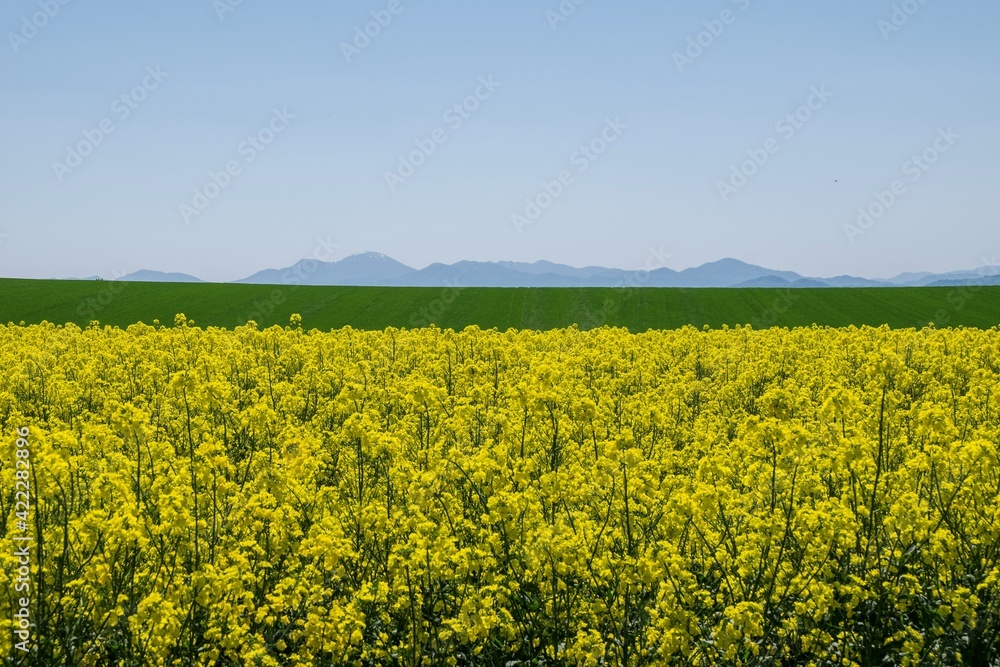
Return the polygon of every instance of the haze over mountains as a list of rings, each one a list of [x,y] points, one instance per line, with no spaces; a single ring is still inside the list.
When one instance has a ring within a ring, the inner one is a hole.
[[[712,287],[733,288],[756,287],[779,288],[832,287],[870,287],[1000,285],[1000,266],[986,266],[981,269],[940,274],[928,273],[905,273],[889,279],[880,280],[849,276],[822,278],[804,276],[794,272],[769,269],[729,258],[678,271],[665,267],[647,271],[618,269],[594,266],[580,268],[544,261],[531,263],[462,261],[452,264],[436,263],[419,270],[405,265],[383,254],[367,251],[333,262],[303,260],[288,268],[264,270],[234,282],[247,284],[372,286],[551,287],[676,287],[693,288]],[[143,270],[121,277],[120,281],[147,282],[202,282],[191,275]]]

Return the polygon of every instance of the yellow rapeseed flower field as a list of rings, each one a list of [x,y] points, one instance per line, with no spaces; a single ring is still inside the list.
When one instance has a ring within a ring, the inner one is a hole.
[[[475,665],[1000,665],[1000,329],[692,329],[635,334],[619,329],[531,331],[354,330],[304,331],[296,318],[288,328],[201,329],[179,315],[175,327],[0,326],[0,535],[0,615],[11,620],[19,607],[17,537],[30,535],[31,653],[21,656],[16,632],[0,632],[0,652],[10,664],[166,666]],[[16,482],[29,478],[32,502],[27,522],[15,503]]]

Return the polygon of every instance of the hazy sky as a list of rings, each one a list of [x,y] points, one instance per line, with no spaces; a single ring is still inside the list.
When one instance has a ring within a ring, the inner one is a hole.
[[[312,256],[334,259],[372,249],[416,267],[463,259],[565,262],[634,268],[651,263],[651,247],[676,270],[727,256],[810,275],[890,276],[902,271],[972,269],[999,254],[1000,76],[1000,5],[994,0],[833,0],[810,2],[635,0],[432,1],[116,0],[5,0],[0,8],[0,134],[0,275],[15,277],[115,276],[142,268],[186,272],[211,280],[229,280]]]

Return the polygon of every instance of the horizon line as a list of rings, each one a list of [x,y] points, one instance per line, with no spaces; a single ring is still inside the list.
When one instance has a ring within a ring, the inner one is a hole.
[[[588,264],[581,266],[545,259],[538,259],[531,261],[501,260],[481,260],[463,259],[452,262],[435,261],[418,268],[379,251],[367,250],[346,255],[336,259],[321,259],[317,257],[304,257],[287,266],[262,268],[242,277],[225,280],[207,280],[196,275],[182,271],[141,268],[131,271],[121,271],[119,275],[109,278],[96,274],[86,277],[73,276],[44,278],[23,278],[15,276],[0,276],[7,279],[87,281],[99,279],[113,282],[134,274],[144,272],[187,276],[206,283],[223,284],[237,283],[265,271],[283,271],[307,261],[312,261],[330,265],[354,258],[368,256],[382,257],[402,265],[415,272],[423,271],[435,265],[450,266],[465,262],[479,264],[511,264],[534,265],[545,263],[580,270],[591,268],[634,273],[650,272],[665,269],[678,273],[728,261],[738,262],[745,265],[761,268],[771,272],[794,273],[804,279],[832,279],[844,277],[887,282],[905,275],[946,275],[956,273],[972,273],[987,267],[997,267],[996,258],[990,259],[983,257],[980,266],[973,268],[961,268],[942,271],[917,270],[904,271],[888,277],[872,277],[845,273],[829,276],[803,274],[793,270],[775,268],[729,256],[707,261],[680,269],[676,269],[661,263],[654,266],[631,268],[616,267],[597,264]],[[668,258],[669,254],[653,251],[649,257]]]

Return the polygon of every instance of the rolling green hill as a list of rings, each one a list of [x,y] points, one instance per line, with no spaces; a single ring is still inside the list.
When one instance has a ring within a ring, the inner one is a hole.
[[[174,315],[181,312],[201,326],[235,327],[252,319],[262,326],[287,324],[292,313],[301,313],[304,328],[330,329],[347,325],[360,329],[409,328],[431,324],[456,329],[475,324],[481,327],[545,329],[576,325],[586,329],[606,324],[642,331],[652,328],[751,324],[756,328],[818,324],[834,326],[887,324],[897,328],[920,327],[933,320],[937,326],[967,326],[989,328],[1000,324],[1000,287],[873,288],[829,289],[505,288],[318,287],[214,284],[124,283],[96,281],[55,281],[0,279],[0,323],[73,322],[84,327],[91,320],[122,327],[135,322],[173,324]]]

